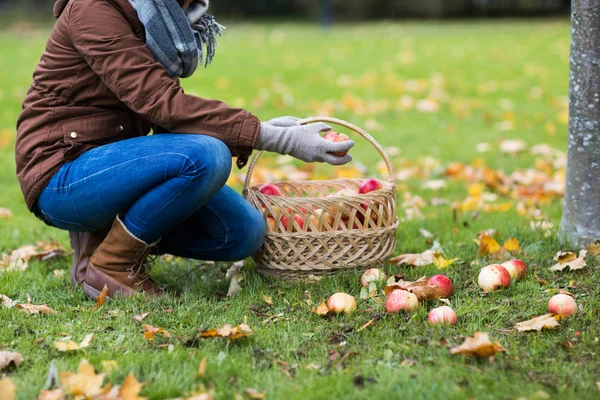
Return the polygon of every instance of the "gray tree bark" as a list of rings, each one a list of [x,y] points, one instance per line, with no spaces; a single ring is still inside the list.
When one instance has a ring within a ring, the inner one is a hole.
[[[572,0],[572,30],[570,64],[568,156],[564,205],[561,228],[567,239],[572,245],[585,246],[599,237],[600,231],[600,6],[598,0]]]

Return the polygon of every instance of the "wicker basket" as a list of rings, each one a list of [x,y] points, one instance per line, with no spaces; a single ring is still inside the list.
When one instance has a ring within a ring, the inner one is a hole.
[[[345,269],[363,268],[381,264],[386,261],[395,248],[398,222],[396,214],[396,191],[391,162],[379,144],[365,131],[345,121],[327,117],[316,117],[300,120],[301,124],[320,122],[340,125],[357,133],[373,145],[384,159],[389,174],[388,181],[380,181],[382,189],[359,195],[344,193],[332,195],[343,189],[352,189],[355,194],[364,179],[337,179],[317,181],[294,181],[272,182],[282,191],[282,196],[271,196],[260,193],[260,185],[250,186],[252,172],[262,152],[257,153],[250,164],[244,187],[244,195],[249,202],[262,212],[267,224],[267,232],[264,245],[253,257],[259,272],[264,275],[286,279],[306,277],[310,275],[326,275]]]

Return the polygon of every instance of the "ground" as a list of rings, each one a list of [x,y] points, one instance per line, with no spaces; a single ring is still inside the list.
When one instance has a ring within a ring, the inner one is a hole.
[[[307,298],[316,304],[338,290],[360,296],[359,272],[350,272],[313,283],[287,283],[261,278],[250,261],[244,266],[241,292],[236,297],[224,298],[229,284],[223,273],[229,265],[205,266],[194,260],[160,260],[152,270],[157,279],[182,295],[110,301],[94,312],[95,303],[68,282],[69,257],[30,261],[25,271],[0,272],[0,293],[20,303],[48,304],[57,315],[29,315],[15,308],[0,308],[0,350],[20,352],[25,360],[21,366],[2,371],[18,386],[17,399],[35,399],[45,383],[52,359],[59,371],[74,371],[84,357],[100,372],[107,371],[101,361],[114,360],[118,365],[107,373],[106,382],[120,385],[130,372],[144,385],[141,395],[154,399],[177,397],[212,389],[216,398],[246,397],[245,388],[267,391],[267,398],[546,399],[598,399],[600,326],[595,318],[600,307],[598,260],[589,256],[584,270],[553,272],[553,257],[559,250],[579,250],[563,244],[556,232],[561,213],[560,184],[562,155],[524,151],[512,155],[499,150],[505,139],[520,139],[530,148],[543,143],[566,152],[569,31],[568,21],[536,21],[486,22],[347,24],[326,32],[310,25],[229,24],[213,66],[184,81],[186,91],[249,109],[262,119],[283,115],[333,115],[366,128],[389,151],[398,175],[398,214],[401,218],[395,254],[421,252],[433,244],[418,231],[424,228],[435,236],[447,257],[461,259],[446,268],[385,265],[386,273],[405,274],[405,280],[444,272],[455,282],[455,294],[450,300],[458,315],[458,325],[444,328],[427,326],[427,311],[442,302],[424,302],[415,314],[388,314],[373,300],[359,300],[359,312],[325,319],[312,313]],[[56,240],[68,249],[68,234],[44,225],[26,211],[14,173],[13,148],[16,117],[49,30],[20,26],[0,33],[0,106],[0,206],[11,210],[14,216],[0,219],[0,253],[28,244]],[[492,262],[478,257],[477,233],[490,228],[496,229],[499,242],[516,237],[530,270],[527,278],[498,293],[484,294],[475,283],[480,265]],[[516,333],[514,324],[547,312],[547,299],[560,288],[573,292],[580,307],[578,314],[561,322],[559,329]],[[466,173],[464,166],[509,174],[533,168],[558,182],[559,189],[527,194],[524,186],[507,191]],[[491,359],[479,360],[451,354],[449,350],[477,331],[487,332],[506,349]],[[255,334],[230,342],[224,339],[190,340],[199,330],[247,321]],[[366,175],[378,175],[379,155],[358,137],[353,161],[367,167]],[[153,342],[144,339],[142,325],[132,320],[133,315],[152,312],[143,322],[170,331],[169,339],[157,334]],[[53,344],[68,337],[80,342],[87,333],[95,335],[87,349],[60,353]],[[312,176],[356,175],[359,169],[319,167]],[[279,164],[273,158],[264,160],[261,176],[276,175]],[[555,225],[548,233],[530,226],[534,217]],[[208,362],[205,374],[198,378],[198,365],[204,357]],[[430,180],[443,180],[446,186],[430,190]],[[240,189],[239,172],[235,170],[230,183]],[[358,329],[373,318],[377,320],[363,331]],[[264,296],[272,296],[273,305],[266,304]]]

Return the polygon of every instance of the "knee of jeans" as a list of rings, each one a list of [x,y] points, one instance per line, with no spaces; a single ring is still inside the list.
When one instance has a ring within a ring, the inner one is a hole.
[[[258,210],[249,207],[245,223],[238,233],[237,243],[232,244],[232,250],[237,254],[232,258],[239,259],[243,259],[256,253],[263,245],[266,233],[266,229],[264,219],[262,215]]]
[[[207,181],[214,182],[217,187],[222,187],[228,179],[231,172],[232,164],[232,156],[230,150],[223,142],[216,138],[204,136],[199,140],[195,141],[192,139],[186,149],[186,155],[191,162],[187,164],[184,173],[193,175]]]

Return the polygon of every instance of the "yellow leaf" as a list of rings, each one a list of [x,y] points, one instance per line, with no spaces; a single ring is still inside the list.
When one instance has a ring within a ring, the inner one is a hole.
[[[204,330],[200,331],[200,337],[205,338],[220,337],[227,338],[230,340],[234,340],[243,337],[248,336],[253,334],[253,332],[247,324],[242,324],[233,328],[231,324],[227,324],[217,329],[212,329]]]
[[[559,252],[555,255],[554,260],[558,262],[552,267],[549,269],[555,271],[561,271],[568,267],[571,271],[581,269],[587,265],[584,259],[587,253],[587,250],[580,250],[579,257],[576,256],[575,253],[569,252]]]
[[[0,398],[4,400],[12,400],[16,398],[16,394],[17,388],[10,377],[6,377],[8,378],[0,379]]]
[[[315,307],[312,308],[312,312],[318,315],[323,316],[328,314],[329,310],[327,306],[325,301],[323,301],[319,306]]]
[[[137,381],[132,372],[126,378],[123,383],[120,389],[119,394],[119,400],[145,400],[146,398],[137,396],[142,388],[143,384]]]
[[[502,346],[498,342],[494,343],[491,342],[487,333],[481,332],[475,332],[472,337],[467,337],[462,345],[450,349],[451,354],[464,354],[468,356],[484,357],[488,357],[496,353],[504,350]]]
[[[102,393],[102,384],[105,374],[96,374],[93,366],[89,364],[87,360],[83,359],[79,365],[77,373],[73,373],[69,371],[61,372],[59,375],[60,384],[66,394],[74,397],[78,396],[82,398],[91,398]]]
[[[434,263],[438,269],[442,269],[446,268],[451,265],[458,260],[459,260],[459,258],[447,259],[440,255],[435,257],[434,262]]]
[[[154,336],[159,333],[161,333],[166,337],[170,337],[170,332],[167,331],[162,328],[154,327],[150,325],[146,324],[144,324],[144,335],[145,339],[149,341],[153,341]]]
[[[514,238],[509,238],[511,239],[506,240],[503,245],[504,248],[511,253],[517,253],[521,252],[518,240]]]
[[[479,255],[483,255],[483,256],[496,253],[500,251],[501,247],[497,241],[493,237],[483,234],[480,239],[475,242],[479,244]]]
[[[102,360],[101,363],[104,373],[109,374],[114,371],[118,370],[118,363],[114,360]]]
[[[207,365],[207,358],[205,357],[200,361],[198,369],[198,378],[202,378],[205,374]]]
[[[597,243],[590,243],[590,244],[587,249],[588,254],[592,256],[599,257],[600,257],[600,242],[595,242]]]
[[[105,284],[100,294],[96,298],[96,305],[95,310],[99,309],[104,303],[108,292],[108,288],[106,284]]]
[[[544,328],[549,329],[559,326],[554,314],[547,314],[539,317],[536,317],[530,320],[522,322],[516,324],[515,328],[520,332],[534,330],[539,331]]]
[[[89,346],[91,341],[95,335],[89,334],[84,337],[81,343],[76,343],[72,341],[60,342],[55,342],[54,345],[60,352],[78,350]]]
[[[271,305],[273,305],[273,301],[271,296],[265,295],[263,296],[263,300],[264,300],[266,304]]]

